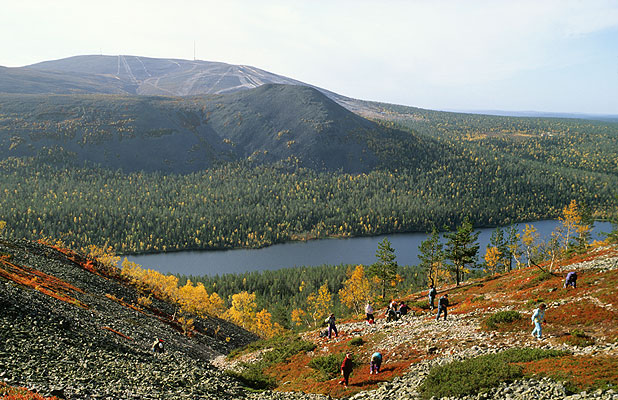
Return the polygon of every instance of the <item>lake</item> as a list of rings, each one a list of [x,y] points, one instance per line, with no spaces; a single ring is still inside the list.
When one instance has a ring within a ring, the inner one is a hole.
[[[373,264],[376,260],[375,254],[379,242],[386,236],[395,250],[396,260],[399,265],[418,265],[418,246],[429,236],[424,233],[404,233],[367,237],[336,239],[325,239],[302,242],[294,242],[279,244],[259,249],[245,249],[206,251],[189,251],[128,256],[129,261],[135,262],[146,268],[157,270],[163,273],[177,273],[189,275],[213,275],[229,273],[243,273],[249,271],[274,270],[287,267],[350,264]],[[542,238],[547,238],[560,222],[553,220],[529,222],[535,227]],[[480,243],[479,258],[481,260],[494,228],[481,229],[478,242]],[[607,222],[596,222],[593,232],[593,239],[602,238],[601,232],[611,232],[611,224]],[[516,225],[520,233],[525,226],[525,223]]]

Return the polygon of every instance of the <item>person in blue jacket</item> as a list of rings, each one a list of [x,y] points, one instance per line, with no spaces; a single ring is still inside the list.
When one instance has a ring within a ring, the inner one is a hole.
[[[382,362],[382,354],[378,352],[374,352],[371,357],[370,368],[370,374],[378,374],[380,371],[381,366]]]
[[[577,273],[574,271],[572,271],[568,273],[565,280],[564,288],[569,288],[567,287],[571,286],[576,289]]]
[[[544,303],[541,303],[538,308],[534,310],[531,318],[534,326],[532,333],[533,336],[539,338],[537,339],[542,339],[542,323],[545,322],[545,318],[544,318],[546,306]]]

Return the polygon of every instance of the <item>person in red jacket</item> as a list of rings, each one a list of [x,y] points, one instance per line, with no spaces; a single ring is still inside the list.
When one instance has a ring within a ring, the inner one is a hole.
[[[341,373],[343,377],[343,378],[339,383],[339,384],[343,384],[346,389],[349,382],[349,377],[352,371],[353,367],[353,362],[352,362],[350,353],[346,353],[345,357],[341,365]]]

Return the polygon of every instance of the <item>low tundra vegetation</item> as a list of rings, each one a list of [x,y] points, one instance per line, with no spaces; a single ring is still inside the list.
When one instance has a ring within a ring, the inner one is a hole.
[[[502,382],[510,382],[524,377],[523,367],[515,363],[523,363],[548,358],[564,356],[568,354],[562,351],[525,348],[527,349],[510,349],[500,353],[485,355],[432,368],[429,374],[420,387],[420,393],[425,400],[435,396],[439,398],[444,397],[463,396],[473,394],[497,386]]]
[[[343,361],[344,355],[343,353],[338,353],[334,354],[330,354],[325,356],[318,356],[310,360],[308,366],[320,372],[321,376],[321,380],[323,381],[335,378],[339,374],[342,361]]]
[[[266,340],[261,340],[248,345],[231,353],[229,358],[236,358],[243,354],[263,350],[261,357],[258,361],[240,363],[239,370],[230,370],[226,371],[227,374],[239,380],[250,389],[263,390],[273,389],[277,387],[277,383],[276,379],[266,373],[267,369],[273,365],[286,362],[292,357],[297,354],[315,350],[316,345],[310,342],[302,340],[296,335],[291,334],[279,336]]]
[[[522,319],[520,312],[510,310],[508,311],[500,311],[490,315],[483,322],[483,327],[488,330],[497,330],[501,328],[505,328],[514,322],[518,321]]]

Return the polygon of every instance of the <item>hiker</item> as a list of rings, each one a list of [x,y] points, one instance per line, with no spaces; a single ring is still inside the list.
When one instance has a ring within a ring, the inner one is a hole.
[[[428,293],[430,310],[432,310],[435,308],[434,303],[435,298],[437,294],[437,292],[433,285],[432,284]]]
[[[443,311],[444,313],[444,320],[448,319],[447,318],[447,308],[449,304],[448,299],[448,294],[445,294],[439,299],[438,304],[438,313],[437,311],[436,321],[438,321],[440,316]]]
[[[333,313],[331,313],[329,317],[328,317],[326,321],[328,324],[328,336],[329,340],[331,337],[331,333],[332,335],[333,331],[336,338],[338,336],[338,332],[335,323],[335,317]]]
[[[378,374],[380,371],[381,366],[382,362],[382,354],[378,352],[374,352],[371,357],[370,368],[370,374]]]
[[[366,318],[367,324],[373,324],[374,322],[374,314],[373,316],[374,311],[370,303],[368,301],[365,308]]]
[[[537,339],[542,339],[542,327],[541,323],[545,322],[544,318],[546,306],[544,303],[541,303],[538,308],[534,310],[531,318],[534,328],[532,332],[532,336],[539,338]]]
[[[350,353],[346,353],[345,357],[341,365],[341,374],[343,377],[339,384],[343,384],[346,389],[349,382],[349,377],[352,371],[353,367],[353,363],[351,359],[351,355]]]
[[[389,305],[385,313],[386,318],[386,322],[390,322],[393,321],[398,320],[399,317],[396,310],[396,304],[393,300]]]
[[[400,318],[401,317],[407,315],[408,309],[409,311],[409,306],[408,306],[402,301],[400,304],[397,312]]]
[[[157,338],[153,343],[151,347],[151,350],[155,353],[163,353],[164,351],[163,339]]]
[[[566,276],[564,287],[565,288],[569,288],[567,287],[572,286],[574,288],[576,288],[577,275],[576,271],[570,271]]]

